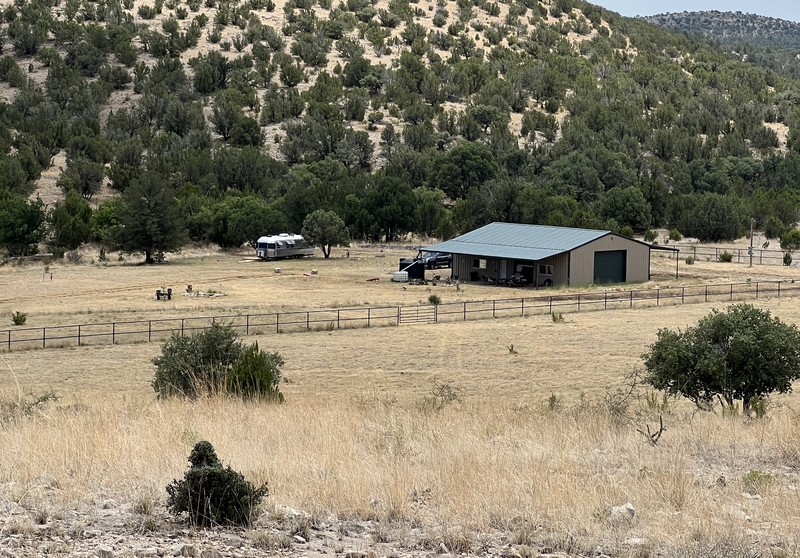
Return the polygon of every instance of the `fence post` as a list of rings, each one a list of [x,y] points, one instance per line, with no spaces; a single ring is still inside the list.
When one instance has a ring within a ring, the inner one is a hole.
[[[10,353],[11,349],[11,330],[8,330],[8,350]]]
[[[777,283],[777,297],[780,297],[781,282],[779,280]]]
[[[756,282],[756,299],[758,299],[759,293],[759,282]]]
[[[581,299],[581,295],[579,292],[577,302],[577,310],[579,313],[580,309]]]
[[[340,310],[337,310],[337,329],[340,329]]]
[[[733,285],[731,282],[730,287],[730,300],[732,300],[733,292]]]
[[[683,304],[685,303],[684,299],[685,293],[685,287],[682,287],[681,290],[681,304]]]
[[[604,310],[607,310],[607,291],[604,291]]]
[[[151,342],[152,326],[152,321],[151,319],[148,323],[148,342]]]
[[[434,323],[438,323],[438,305],[434,305]]]
[[[495,318],[496,301],[494,300],[492,300],[492,308],[493,306],[492,313],[492,317]]]
[[[42,330],[42,345],[43,349],[46,348],[46,328],[43,327]]]
[[[246,335],[249,335],[249,322],[250,314],[246,315]]]
[[[657,288],[657,306],[659,306],[660,302],[660,288]]]
[[[182,318],[181,321],[181,336],[184,336],[184,324],[185,318]]]
[[[521,298],[521,317],[524,317],[524,298],[525,297]]]
[[[370,327],[371,315],[371,308],[368,308],[367,326],[368,327]]]
[[[633,290],[631,290],[629,291],[630,295],[630,300],[629,307],[632,308],[633,298]]]
[[[310,328],[310,313],[311,312],[307,311],[307,330],[311,329]]]
[[[116,344],[115,343],[115,322],[112,322],[112,345]]]
[[[706,284],[705,289],[705,302],[708,302],[708,287]]]
[[[553,295],[549,296],[549,313],[552,314],[552,296]]]
[[[401,308],[399,305],[397,308],[397,325],[399,326],[401,322]]]
[[[279,323],[280,313],[276,313],[276,333],[280,333],[279,328]]]
[[[77,339],[77,343],[80,348],[81,344],[81,325],[78,325],[78,332]]]

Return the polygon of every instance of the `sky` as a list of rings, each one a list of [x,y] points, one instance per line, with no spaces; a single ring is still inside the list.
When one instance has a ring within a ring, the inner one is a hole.
[[[769,2],[748,0],[665,0],[658,1],[648,0],[588,0],[592,3],[630,17],[639,15],[643,16],[669,12],[718,10],[719,11],[738,11],[800,22],[800,0],[774,0]]]

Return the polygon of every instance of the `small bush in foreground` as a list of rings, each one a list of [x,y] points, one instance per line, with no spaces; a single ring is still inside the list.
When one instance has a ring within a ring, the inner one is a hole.
[[[685,263],[688,265],[693,265],[695,262],[695,260],[693,256],[687,256],[685,259]]]
[[[206,527],[214,525],[250,525],[255,511],[261,501],[269,492],[266,484],[256,489],[242,474],[222,465],[212,445],[206,441],[200,441],[194,447],[189,457],[190,467],[182,480],[175,480],[166,487],[168,495],[167,506],[171,512],[177,515],[186,512],[192,525],[198,527]]]
[[[720,262],[728,263],[732,262],[733,255],[727,251],[724,251],[718,255],[718,258]]]
[[[246,398],[263,397],[282,402],[283,398],[278,389],[281,374],[279,368],[285,363],[278,353],[266,353],[259,350],[257,343],[247,347],[242,344],[232,326],[215,324],[209,328],[190,337],[175,334],[161,346],[161,356],[152,359],[157,371],[151,384],[159,397],[182,396],[194,399],[199,396],[223,393],[232,393]]]
[[[791,252],[786,252],[784,253],[783,260],[783,265],[789,267],[787,266],[791,266],[793,259]]]
[[[27,318],[28,314],[23,312],[18,311],[11,314],[12,321],[14,325],[18,326],[25,325]]]

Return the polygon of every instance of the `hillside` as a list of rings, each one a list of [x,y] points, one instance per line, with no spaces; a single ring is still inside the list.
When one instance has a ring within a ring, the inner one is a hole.
[[[6,222],[25,222],[0,232],[0,239],[11,255],[28,252],[43,241],[58,252],[95,239],[121,251],[161,255],[191,240],[237,246],[268,231],[301,230],[306,217],[318,209],[335,213],[352,237],[391,240],[410,232],[447,238],[494,220],[639,231],[662,225],[710,241],[742,235],[751,217],[777,235],[796,222],[800,199],[793,188],[800,178],[798,142],[800,83],[770,70],[736,62],[700,41],[575,0],[456,1],[350,0],[333,5],[329,0],[155,1],[34,0],[8,6],[3,13],[4,56],[0,62],[0,196],[4,196]]]
[[[752,14],[733,12],[703,11],[696,12],[668,13],[645,17],[641,19],[668,29],[681,31],[692,36],[702,37],[719,50],[741,61],[746,61],[755,65],[794,79],[800,78],[800,23]]]
[[[784,48],[800,50],[800,23],[742,12],[722,12],[714,10],[707,11],[672,13],[665,13],[642,17],[644,21],[663,27],[676,29],[682,31],[701,34],[709,38],[732,44],[740,42],[746,42],[756,46],[768,48]]]

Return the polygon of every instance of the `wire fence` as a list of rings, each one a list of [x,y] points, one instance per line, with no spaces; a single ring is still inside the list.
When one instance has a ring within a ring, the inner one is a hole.
[[[408,324],[441,323],[481,319],[541,315],[562,313],[710,302],[725,302],[797,295],[800,291],[800,281],[763,281],[738,283],[624,290],[610,290],[576,293],[555,294],[528,297],[487,299],[412,306],[391,306],[311,310],[255,314],[190,317],[39,327],[21,327],[0,331],[0,351],[10,351],[14,349],[53,348],[92,345],[162,341],[174,334],[185,335],[208,328],[217,323],[230,325],[244,336],[369,327],[399,326]]]
[[[731,262],[749,264],[750,260],[749,248],[726,248],[691,245],[683,245],[675,243],[667,246],[680,249],[680,258],[685,258],[691,256],[698,261],[720,261],[720,255],[726,252],[732,256]],[[794,251],[773,250],[753,247],[752,263],[755,265],[785,265],[784,258],[787,251],[794,258]],[[669,254],[670,258],[675,257],[674,254]]]

